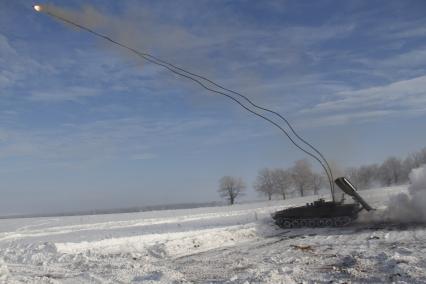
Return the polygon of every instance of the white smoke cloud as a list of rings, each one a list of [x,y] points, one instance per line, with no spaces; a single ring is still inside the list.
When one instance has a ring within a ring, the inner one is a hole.
[[[385,211],[385,215],[390,221],[426,223],[426,165],[412,170],[410,174],[410,185],[408,189],[408,194],[402,193],[392,197],[389,202],[388,207]]]
[[[410,182],[407,193],[402,193],[392,196],[389,200],[386,209],[364,214],[360,218],[360,222],[381,222],[404,223],[426,223],[426,165],[412,170],[409,176]]]

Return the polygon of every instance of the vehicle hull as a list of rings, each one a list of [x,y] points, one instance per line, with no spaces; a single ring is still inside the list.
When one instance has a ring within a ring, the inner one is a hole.
[[[304,206],[290,208],[279,211],[273,214],[273,218],[278,226],[285,228],[310,227],[341,227],[349,224],[358,217],[358,214],[361,209],[358,204],[343,204],[335,202],[326,202],[322,199],[319,200]]]

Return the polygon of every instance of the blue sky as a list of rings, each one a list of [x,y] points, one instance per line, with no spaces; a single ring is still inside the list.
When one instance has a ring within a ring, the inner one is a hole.
[[[249,186],[246,199],[257,198],[251,187],[259,169],[266,167],[288,167],[305,156],[289,143],[278,131],[232,104],[224,98],[210,94],[194,85],[91,36],[33,11],[33,1],[2,1],[0,20],[0,214],[84,210],[170,203],[218,200],[218,180],[224,175],[242,176]],[[127,44],[209,77],[215,81],[245,94],[256,102],[285,114],[303,136],[323,151],[326,157],[344,167],[379,162],[391,155],[402,156],[426,146],[426,3],[421,1],[90,1],[90,7],[82,1],[49,1],[55,5],[78,13],[72,14],[84,23]]]

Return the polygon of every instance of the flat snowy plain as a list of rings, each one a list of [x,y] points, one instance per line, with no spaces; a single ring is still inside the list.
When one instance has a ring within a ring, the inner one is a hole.
[[[346,282],[359,283],[426,283],[426,226],[399,224],[387,224],[359,221],[348,227],[342,228],[298,229],[286,230],[278,228],[273,224],[270,214],[279,209],[312,201],[315,196],[288,200],[245,204],[232,206],[108,215],[16,219],[0,220],[0,283],[187,283],[342,283]],[[390,196],[406,190],[405,186],[361,191],[367,201],[377,208],[384,208]],[[361,216],[360,220],[367,220],[367,216]]]

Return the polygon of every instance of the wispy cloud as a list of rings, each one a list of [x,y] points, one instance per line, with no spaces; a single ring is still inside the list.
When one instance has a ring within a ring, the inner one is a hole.
[[[64,124],[58,129],[37,130],[0,128],[0,157],[7,158],[34,158],[53,161],[61,160],[68,161],[75,161],[111,159],[116,158],[142,160],[153,159],[157,157],[153,149],[160,149],[165,146],[169,146],[182,141],[185,136],[198,130],[216,124],[212,119],[200,119],[196,121],[189,120],[159,121],[148,121],[138,117],[128,117],[126,118],[100,120],[78,124]]]
[[[13,87],[17,84],[21,84],[32,75],[38,72],[42,72],[47,75],[55,72],[54,68],[48,64],[43,64],[32,58],[26,54],[22,54],[13,46],[8,38],[4,35],[0,33],[0,64],[2,67],[0,70],[0,88],[3,88],[2,93],[0,95],[4,95],[5,90],[4,89],[9,87]]]
[[[387,110],[374,110],[370,111],[349,112],[345,113],[331,114],[327,113],[316,117],[310,117],[301,119],[297,124],[298,127],[305,128],[311,128],[329,126],[335,126],[351,124],[355,122],[358,124],[362,124],[386,117],[397,115],[399,115],[399,111]]]
[[[372,29],[370,32],[372,35],[379,36],[382,38],[389,40],[402,39],[408,39],[422,37],[426,34],[426,30],[425,26],[426,22],[424,18],[418,19],[408,19],[405,21],[395,21],[386,25],[382,25]]]
[[[11,47],[11,46],[8,40],[4,35],[0,34],[0,54],[2,57],[5,56],[17,55],[17,53],[15,49]]]
[[[388,109],[396,107],[400,108],[402,107],[409,111],[423,105],[426,101],[426,75],[411,79],[398,81],[387,85],[368,88],[364,89],[337,93],[336,99],[330,100],[316,105],[308,111],[318,112],[331,111],[339,111],[351,109],[357,109],[361,110],[370,109]]]
[[[392,116],[416,116],[425,112],[426,96],[426,75],[411,79],[398,81],[385,85],[356,90],[339,92],[332,96],[327,98],[327,100],[317,104],[312,107],[306,108],[300,111],[300,117],[305,116],[300,126],[310,126],[341,125],[351,123],[355,121],[358,123],[365,123],[370,121]],[[307,118],[310,122],[306,123]]]
[[[30,99],[34,101],[47,102],[58,102],[69,101],[78,102],[82,100],[82,98],[96,96],[100,95],[100,90],[89,87],[84,87],[76,86],[74,87],[65,87],[61,89],[53,90],[37,91],[33,91],[31,94]]]
[[[149,160],[157,158],[157,155],[153,153],[143,153],[141,154],[135,154],[131,156],[131,159],[136,160]]]
[[[392,80],[399,79],[404,79],[425,74],[426,62],[426,46],[420,46],[415,48],[391,53],[386,56],[368,57],[359,57],[354,59],[354,62],[361,63],[364,68],[364,72],[366,71],[371,74],[375,74],[381,73],[383,78]]]

